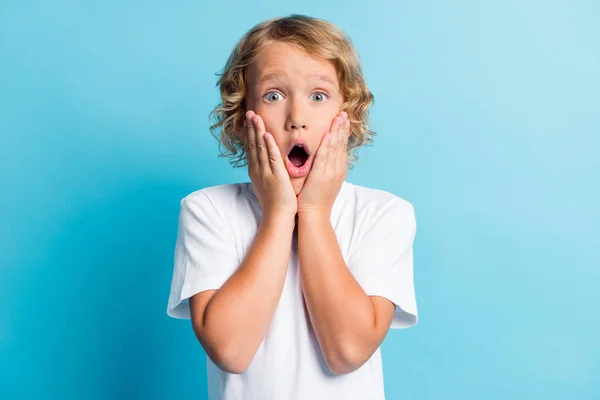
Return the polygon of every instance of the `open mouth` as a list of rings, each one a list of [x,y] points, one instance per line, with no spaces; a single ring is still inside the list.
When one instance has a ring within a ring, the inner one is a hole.
[[[305,164],[309,157],[309,155],[301,144],[296,144],[292,149],[288,155],[289,161],[296,167],[301,167]]]

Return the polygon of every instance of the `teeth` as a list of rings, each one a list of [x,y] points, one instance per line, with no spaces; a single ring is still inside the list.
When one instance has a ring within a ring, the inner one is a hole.
[[[297,148],[301,148],[306,154],[308,154],[308,150],[306,149],[302,143],[296,143],[292,148],[290,151],[290,152]]]

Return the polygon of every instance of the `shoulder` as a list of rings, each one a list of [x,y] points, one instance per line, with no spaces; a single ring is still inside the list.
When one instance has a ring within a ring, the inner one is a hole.
[[[237,218],[240,210],[244,210],[249,206],[251,199],[247,189],[247,183],[232,183],[206,187],[195,191],[187,195],[180,200],[180,210],[182,217],[191,216],[198,220],[219,220],[224,223],[227,219]]]
[[[414,208],[411,202],[393,193],[384,190],[355,185],[351,189],[351,208],[354,215],[348,217],[353,219],[353,235],[357,243],[364,245],[380,246],[386,243],[396,243],[391,246],[398,246],[402,243],[409,243],[416,233],[417,228]]]
[[[183,197],[180,202],[182,206],[205,206],[212,205],[214,208],[218,205],[225,206],[237,203],[248,199],[247,187],[247,183],[232,183],[230,184],[223,184],[199,189]]]
[[[406,199],[388,191],[352,184],[350,184],[351,188],[352,197],[356,205],[356,210],[357,214],[361,214],[368,219],[378,219],[386,217],[414,220],[415,209],[412,203]]]

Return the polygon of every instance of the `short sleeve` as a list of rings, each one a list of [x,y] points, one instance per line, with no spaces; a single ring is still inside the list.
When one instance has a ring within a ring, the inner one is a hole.
[[[206,194],[200,191],[188,196],[181,201],[177,238],[175,248],[173,272],[170,292],[167,309],[167,314],[173,318],[190,319],[189,298],[198,293],[207,290],[220,288],[235,271],[239,264],[237,253],[231,233]]]
[[[418,317],[413,278],[413,243],[416,232],[416,223],[413,205],[399,198],[395,198],[379,211],[364,225],[362,239],[349,258],[348,267],[367,295],[384,297],[396,304],[396,311],[390,328],[404,328],[409,327],[417,323]]]

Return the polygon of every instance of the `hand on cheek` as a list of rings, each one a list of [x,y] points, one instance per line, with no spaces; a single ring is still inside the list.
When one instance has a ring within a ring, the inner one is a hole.
[[[341,112],[333,120],[330,131],[323,137],[314,159],[313,163],[302,190],[298,196],[298,213],[313,212],[322,213],[329,216],[334,203],[343,182],[347,176],[347,146],[350,129],[350,124],[347,118],[347,113]]]

